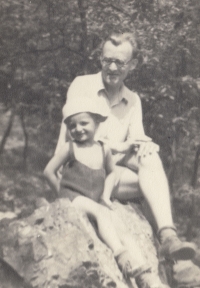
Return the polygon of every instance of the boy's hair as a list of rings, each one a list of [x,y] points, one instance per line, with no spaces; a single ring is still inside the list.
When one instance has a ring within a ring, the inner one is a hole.
[[[137,57],[138,51],[138,46],[136,34],[134,33],[127,32],[123,33],[118,33],[114,32],[110,36],[109,35],[103,43],[102,48],[103,48],[106,42],[110,41],[113,45],[118,46],[125,42],[129,42],[131,44],[132,48],[132,57],[135,58]]]

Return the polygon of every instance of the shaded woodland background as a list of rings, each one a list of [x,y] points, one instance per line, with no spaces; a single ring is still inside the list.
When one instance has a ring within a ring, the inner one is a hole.
[[[73,79],[78,75],[93,73],[100,71],[99,56],[103,39],[112,31],[137,31],[140,46],[139,57],[139,65],[126,81],[128,87],[138,92],[142,100],[146,134],[152,137],[161,147],[161,156],[170,182],[172,198],[174,205],[174,217],[179,229],[179,234],[189,240],[194,240],[200,247],[200,233],[199,229],[200,217],[199,207],[200,201],[200,172],[198,168],[200,149],[200,1],[198,0],[61,0],[0,0],[0,107],[0,210],[2,214],[12,210],[18,217],[23,217],[33,212],[36,198],[42,195],[53,201],[53,196],[43,179],[42,172],[47,162],[53,154],[58,137],[61,120],[61,109],[65,101],[66,92]]]

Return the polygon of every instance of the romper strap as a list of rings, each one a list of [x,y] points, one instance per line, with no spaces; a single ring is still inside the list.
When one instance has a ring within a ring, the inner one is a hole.
[[[102,148],[103,162],[103,166],[105,169],[105,163],[106,163],[105,159],[106,157],[104,143],[103,142],[99,140],[98,142],[99,142]]]
[[[73,143],[70,139],[69,142],[69,160],[71,161],[75,160],[74,150]]]

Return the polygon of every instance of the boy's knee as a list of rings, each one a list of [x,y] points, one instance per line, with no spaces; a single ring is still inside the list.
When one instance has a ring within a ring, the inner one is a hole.
[[[108,212],[109,212],[108,208],[104,207],[103,205],[99,204],[96,210],[96,216],[97,218],[108,217]]]

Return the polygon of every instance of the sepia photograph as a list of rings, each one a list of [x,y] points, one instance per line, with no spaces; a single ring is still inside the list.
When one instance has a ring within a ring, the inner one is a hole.
[[[0,188],[0,288],[200,288],[200,90],[200,0],[0,0]]]

